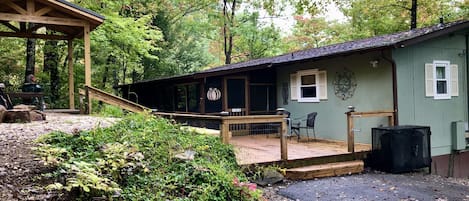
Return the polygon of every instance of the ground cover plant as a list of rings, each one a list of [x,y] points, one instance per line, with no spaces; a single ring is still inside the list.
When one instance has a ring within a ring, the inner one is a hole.
[[[38,139],[37,153],[47,165],[55,168],[55,172],[45,175],[57,181],[46,188],[68,192],[70,198],[87,200],[99,197],[111,200],[258,200],[261,194],[252,183],[246,182],[246,178],[237,165],[232,147],[221,143],[218,138],[199,134],[182,129],[180,125],[172,123],[168,120],[148,115],[129,115],[113,126],[108,128],[102,128],[89,131],[78,131],[71,134],[56,132],[44,136]]]

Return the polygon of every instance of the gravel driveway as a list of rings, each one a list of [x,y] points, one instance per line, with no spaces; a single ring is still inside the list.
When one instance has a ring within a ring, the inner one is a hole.
[[[469,200],[469,179],[446,178],[435,175],[430,175],[423,173],[393,174],[389,174],[373,171],[368,171],[363,174],[329,178],[298,182],[285,187],[279,187],[277,193],[293,200],[305,201],[320,200],[330,201],[335,200],[345,201],[348,200],[358,200],[362,201],[371,200],[419,200],[423,201],[440,200],[462,201]]]
[[[53,131],[61,131],[69,133],[79,130],[89,130],[96,127],[102,127],[111,125],[117,119],[96,117],[90,116],[61,114],[47,113],[47,121],[37,121],[30,123],[15,123],[11,124],[5,123],[0,123],[0,201],[13,200],[54,200],[58,198],[54,193],[48,192],[43,189],[43,184],[49,181],[42,181],[38,180],[38,175],[48,171],[34,155],[31,149],[34,144],[34,140],[41,135],[49,133]]]

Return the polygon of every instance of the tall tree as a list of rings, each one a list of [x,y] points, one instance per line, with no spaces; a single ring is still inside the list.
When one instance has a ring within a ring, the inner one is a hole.
[[[27,78],[30,74],[34,75],[35,74],[35,70],[36,44],[36,39],[31,38],[27,38],[29,39],[26,39],[26,61],[25,78],[25,82],[28,82]],[[32,23],[28,23],[28,29],[32,29],[34,26],[34,24]],[[25,27],[24,23],[22,23],[20,28],[24,28]]]
[[[59,89],[60,87],[60,80],[58,67],[59,61],[59,57],[58,42],[54,40],[47,40],[43,48],[44,54],[44,61],[43,72],[48,74],[49,76],[50,93],[51,102],[54,103],[58,100],[60,99]]]

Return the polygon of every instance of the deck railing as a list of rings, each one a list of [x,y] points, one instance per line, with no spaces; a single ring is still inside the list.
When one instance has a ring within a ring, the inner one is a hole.
[[[347,117],[347,136],[348,148],[348,152],[355,152],[354,145],[355,145],[354,140],[354,134],[355,130],[354,125],[354,118],[375,117],[388,117],[388,122],[389,126],[394,126],[394,111],[372,111],[370,112],[348,112],[346,113]]]
[[[208,115],[186,114],[174,113],[154,112],[153,114],[167,118],[173,119],[177,122],[193,126],[202,127],[215,128],[220,130],[220,138],[223,143],[229,144],[233,134],[242,132],[244,130],[239,130],[237,125],[246,125],[241,127],[249,134],[257,134],[259,131],[255,129],[262,125],[265,131],[261,134],[277,134],[280,138],[280,144],[281,160],[287,160],[287,150],[286,133],[287,131],[286,116],[282,115],[259,115],[237,116],[224,116]]]

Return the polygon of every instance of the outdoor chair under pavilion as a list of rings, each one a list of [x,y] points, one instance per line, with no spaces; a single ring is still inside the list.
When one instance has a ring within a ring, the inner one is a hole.
[[[307,115],[307,118],[302,120],[298,122],[290,122],[291,124],[290,128],[291,130],[291,134],[293,134],[297,135],[297,139],[299,142],[300,138],[300,129],[306,129],[307,137],[308,140],[309,138],[309,129],[312,129],[313,131],[313,135],[315,140],[316,139],[315,130],[315,121],[317,114],[317,112],[312,112]],[[306,126],[301,126],[301,122],[304,121],[306,121]]]

